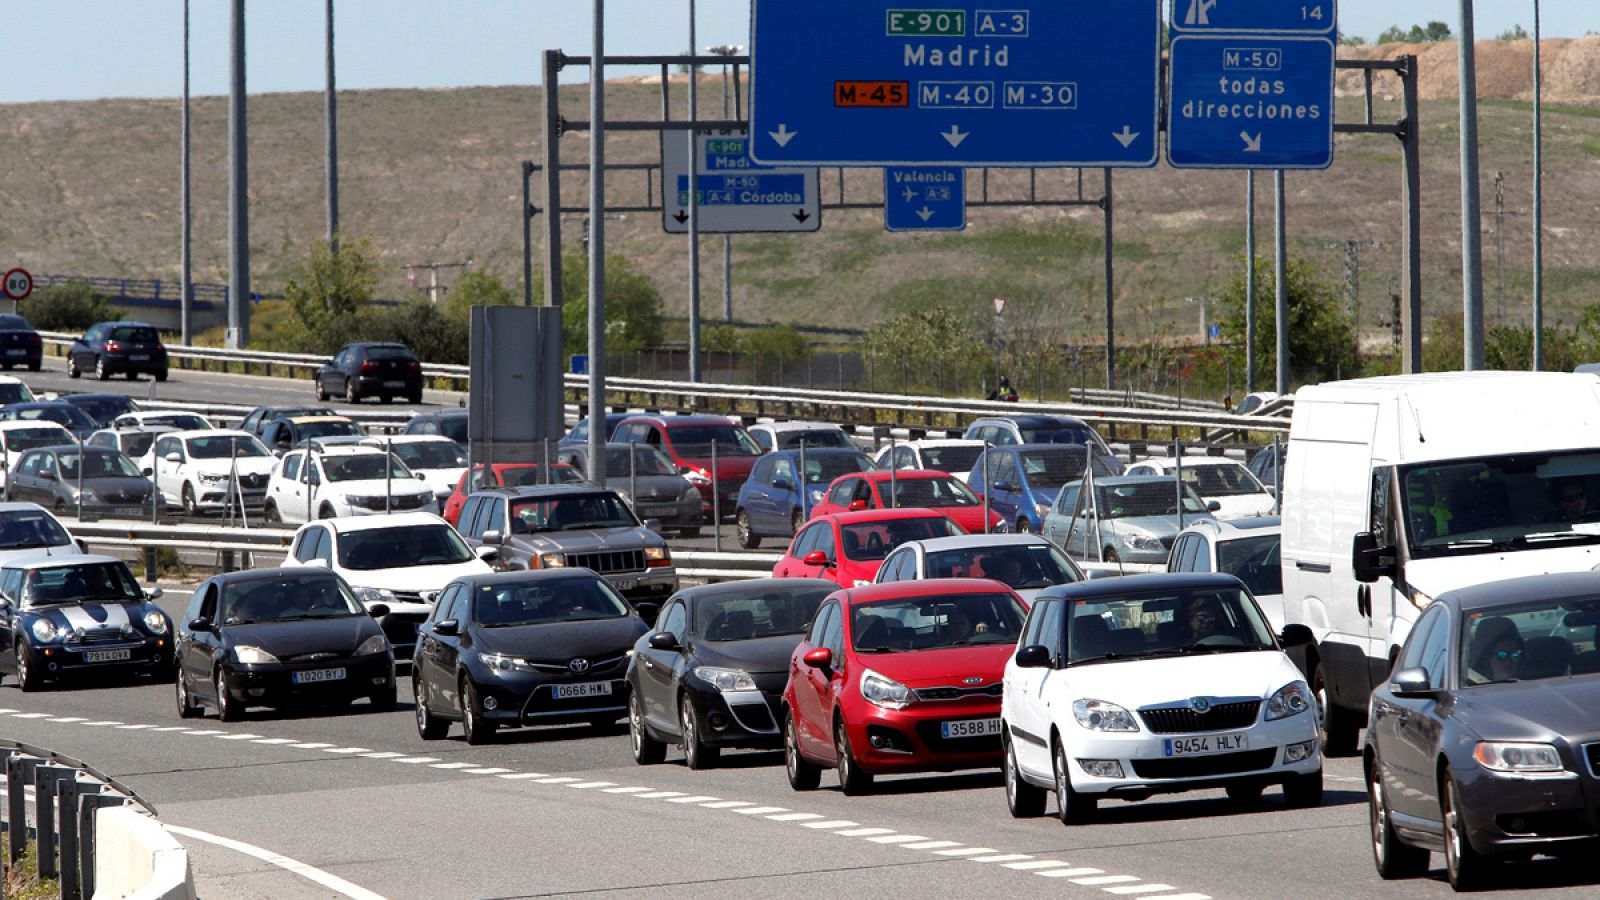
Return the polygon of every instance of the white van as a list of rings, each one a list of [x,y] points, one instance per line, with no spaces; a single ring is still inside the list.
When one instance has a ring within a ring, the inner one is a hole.
[[[1454,372],[1361,379],[1304,388],[1298,393],[1291,423],[1282,515],[1282,569],[1286,620],[1309,626],[1317,639],[1301,662],[1322,708],[1325,749],[1332,755],[1353,753],[1372,689],[1385,675],[1423,607],[1445,590],[1525,575],[1589,570],[1600,566],[1600,378],[1574,373]],[[1595,500],[1564,506],[1563,497],[1582,494]]]

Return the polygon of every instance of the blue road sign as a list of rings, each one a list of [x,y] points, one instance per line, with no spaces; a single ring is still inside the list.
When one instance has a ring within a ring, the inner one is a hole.
[[[574,354],[570,356],[570,371],[574,374],[588,374],[588,360],[589,358],[587,354]]]
[[[951,167],[893,167],[884,169],[885,227],[889,232],[934,230],[943,231],[959,231],[965,229],[965,220],[964,169]]]
[[[1334,42],[1326,38],[1210,36],[1180,36],[1171,42],[1171,86],[1167,150],[1169,164],[1179,168],[1322,169],[1332,163],[1334,118]]]
[[[755,164],[747,154],[747,135],[742,131],[703,133],[696,136],[695,182],[698,192],[699,230],[704,233],[729,233],[817,231],[821,224],[817,169],[813,168],[776,169]],[[687,131],[675,130],[662,132],[663,226],[668,233],[686,233],[689,225],[689,157]]]
[[[1335,33],[1337,17],[1335,0],[1175,0],[1170,30],[1174,37],[1186,34],[1285,34],[1331,36]]]
[[[752,16],[751,156],[760,163],[857,166],[900,165],[1150,167],[1157,162],[1161,0],[1096,0],[1073,3],[1019,0],[980,9],[962,0],[754,0]]]

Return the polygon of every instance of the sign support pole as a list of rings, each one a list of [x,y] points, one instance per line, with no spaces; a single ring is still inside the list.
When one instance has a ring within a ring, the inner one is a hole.
[[[1290,381],[1288,338],[1288,297],[1286,272],[1287,260],[1284,187],[1284,172],[1280,169],[1274,171],[1275,217],[1275,275],[1276,297],[1275,323],[1276,333],[1276,391],[1280,394],[1288,394]]]
[[[1114,318],[1113,185],[1112,169],[1105,167],[1103,204],[1104,218],[1105,340],[1106,354],[1106,390],[1114,390],[1116,381]]]
[[[544,213],[545,241],[544,305],[559,307],[563,305],[561,228],[560,153],[559,141],[564,129],[559,110],[559,73],[562,67],[562,55],[560,50],[548,50],[544,52],[542,88],[544,107],[543,164],[545,209]],[[531,287],[527,299],[531,306]]]
[[[588,361],[589,459],[603,462],[588,474],[600,488],[606,485],[606,470],[603,464],[606,438],[605,419],[604,377],[607,366],[605,354],[604,281],[605,174],[604,57],[604,0],[593,0],[593,48],[590,66],[590,149],[588,315]],[[554,219],[559,214],[553,210],[546,218]]]
[[[1246,307],[1246,332],[1245,365],[1246,393],[1256,392],[1256,376],[1257,306],[1256,267],[1255,212],[1256,203],[1255,170],[1250,168],[1246,173]]]
[[[698,66],[692,61],[696,40],[696,0],[689,0],[689,43],[691,59],[688,65],[688,111],[690,127],[687,132],[689,167],[688,175],[689,285],[689,381],[698,383],[703,380],[701,354],[701,316],[699,191],[698,102]]]

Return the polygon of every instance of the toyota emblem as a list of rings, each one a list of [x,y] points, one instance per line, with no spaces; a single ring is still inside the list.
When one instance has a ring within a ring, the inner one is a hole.
[[[1205,697],[1192,697],[1189,702],[1191,709],[1198,714],[1203,714],[1209,712],[1211,708],[1211,703],[1209,699]]]
[[[569,663],[569,668],[573,673],[582,674],[588,671],[591,665],[589,660],[585,658],[574,658]]]

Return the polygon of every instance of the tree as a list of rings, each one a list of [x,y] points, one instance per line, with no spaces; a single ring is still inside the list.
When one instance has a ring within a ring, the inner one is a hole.
[[[1497,40],[1506,41],[1524,40],[1529,39],[1530,35],[1520,24],[1516,24],[1511,28],[1504,31],[1499,34]]]
[[[626,258],[608,255],[605,265],[606,354],[628,354],[659,344],[662,336],[662,297],[654,282]],[[587,352],[588,328],[588,263],[586,257],[571,255],[564,257],[562,278],[564,298],[563,314],[565,351],[570,354]]]
[[[1367,40],[1362,36],[1339,33],[1338,38],[1338,42],[1340,46],[1366,46]]]
[[[291,275],[285,286],[285,297],[305,330],[307,337],[326,353],[340,346],[340,337],[349,331],[349,321],[370,304],[378,280],[379,268],[376,252],[368,239],[341,240],[338,252],[332,252],[325,241],[319,239],[311,242],[306,258]]]
[[[742,342],[743,348],[751,363],[758,382],[770,383],[776,380],[784,370],[809,358],[812,352],[810,342],[793,325],[785,324],[761,329],[745,337]]]
[[[1438,42],[1451,40],[1453,36],[1449,25],[1442,21],[1429,21],[1420,31],[1420,37],[1414,38],[1414,42],[1424,43],[1429,42]],[[1418,33],[1420,29],[1413,27],[1413,36]]]
[[[391,307],[372,307],[357,317],[359,339],[402,343],[410,347],[421,361],[451,364],[467,364],[469,360],[469,334],[466,322],[453,319],[442,309],[424,298],[418,297]]]
[[[1380,45],[1395,43],[1404,43],[1407,39],[1407,33],[1398,26],[1391,26],[1379,34],[1376,43]]]
[[[482,270],[473,269],[464,271],[447,294],[443,304],[443,313],[447,319],[464,324],[469,323],[471,306],[513,305],[519,301],[498,278]]]
[[[48,285],[35,290],[29,298],[18,305],[20,312],[27,317],[32,327],[44,331],[81,332],[97,322],[115,318],[115,314],[105,297],[96,292],[88,282],[81,280]]]
[[[1354,325],[1344,311],[1342,297],[1335,287],[1306,263],[1291,258],[1287,272],[1288,284],[1290,379],[1299,384],[1358,376],[1361,368]],[[1276,323],[1274,266],[1268,258],[1257,263],[1257,336],[1256,357],[1258,373],[1272,373],[1276,367]],[[1235,365],[1242,371],[1246,334],[1246,282],[1241,259],[1240,272],[1218,298],[1222,308],[1221,330]]]
[[[947,307],[939,306],[928,309],[909,311],[886,321],[873,330],[865,340],[864,350],[878,365],[889,365],[928,383],[946,373],[958,381],[965,379],[978,380],[994,370],[992,350],[975,333],[957,312]]]

